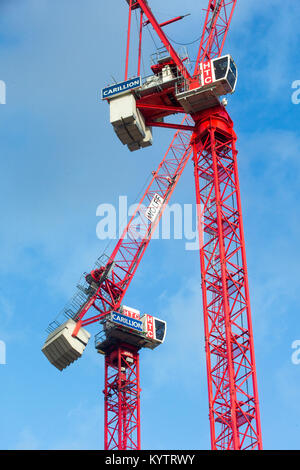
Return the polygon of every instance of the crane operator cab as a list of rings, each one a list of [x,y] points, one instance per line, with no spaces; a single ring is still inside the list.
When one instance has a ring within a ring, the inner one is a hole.
[[[120,311],[112,312],[102,321],[103,325],[103,331],[98,334],[95,339],[96,343],[95,345],[98,352],[103,354],[114,344],[121,342],[133,345],[139,349],[144,348],[154,349],[163,343],[165,339],[167,326],[166,322],[153,316],[147,314],[141,315],[139,311],[130,307],[121,306]]]
[[[238,75],[237,68],[231,56],[227,55],[200,64],[200,73],[190,80],[185,80],[178,82],[176,92],[176,98],[187,113],[192,114],[220,104],[220,97],[225,95],[234,93],[236,87]]]

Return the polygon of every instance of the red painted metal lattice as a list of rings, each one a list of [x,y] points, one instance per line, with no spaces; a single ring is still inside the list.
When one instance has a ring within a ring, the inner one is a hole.
[[[161,117],[184,112],[176,101],[175,87],[163,91],[137,100],[137,106],[145,115],[146,125],[179,129],[143,196],[136,210],[103,270],[98,272],[99,287],[95,293],[79,311],[76,317],[78,328],[98,321],[112,311],[118,309],[149,243],[154,231],[190,157],[193,152],[196,199],[198,206],[200,253],[205,334],[211,440],[212,449],[262,449],[262,444],[248,281],[237,165],[236,138],[231,119],[223,106],[204,111],[196,115],[184,117],[180,124],[161,122]],[[118,345],[105,357],[105,449],[140,449],[140,444],[138,351],[130,350],[128,345]],[[199,74],[199,63],[221,56],[237,0],[209,0],[194,75]],[[157,22],[146,0],[126,0],[129,6],[129,13],[125,69],[125,80],[128,76],[132,10],[140,10],[138,54],[138,75],[140,75],[143,24],[150,24],[168,52],[180,75],[186,79],[192,79],[185,66],[163,31],[163,26],[173,21]],[[159,195],[164,202],[157,219],[151,222],[146,216],[146,210],[155,195]],[[93,316],[85,317],[90,309],[94,312]],[[129,366],[128,358],[129,351],[133,360]]]
[[[121,344],[111,350],[105,357],[105,387],[104,392],[105,404],[104,411],[105,433],[105,450],[140,450],[140,396],[139,373],[139,355],[137,350],[131,346]]]
[[[199,222],[199,233],[202,244],[200,251],[204,319],[209,400],[209,409],[212,449],[225,450],[258,449],[262,447],[256,374],[245,248],[235,144],[236,140],[232,122],[224,108],[220,107],[204,112],[197,123],[193,142],[196,194]]]
[[[118,309],[121,304],[122,300],[155,230],[167,204],[174,190],[191,155],[192,151],[190,144],[190,132],[178,131],[175,135],[171,144],[163,159],[156,170],[152,173],[152,178],[142,198],[109,259],[108,264],[114,263],[113,267],[109,276],[104,281],[100,283],[98,290],[90,300],[79,313],[76,319],[80,325],[84,326],[98,321],[110,312]],[[164,204],[156,220],[152,223],[146,216],[146,211],[152,199],[157,194],[164,199]],[[96,315],[88,318],[84,318],[86,314],[91,308],[96,310]]]
[[[221,55],[223,50],[228,31],[230,26],[233,14],[236,6],[237,0],[209,0],[203,31],[198,54],[195,71],[197,70],[200,63],[204,61],[211,60]]]

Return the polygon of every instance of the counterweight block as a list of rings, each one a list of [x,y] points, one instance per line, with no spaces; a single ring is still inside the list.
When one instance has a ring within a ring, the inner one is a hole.
[[[42,351],[50,362],[58,369],[61,371],[80,357],[83,353],[91,335],[88,331],[83,328],[80,328],[76,337],[72,337],[76,324],[75,320],[70,319],[60,326],[53,332],[48,337],[42,349]]]

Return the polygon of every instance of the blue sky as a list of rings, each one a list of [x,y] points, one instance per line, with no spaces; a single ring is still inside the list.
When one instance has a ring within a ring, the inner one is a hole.
[[[109,123],[108,108],[99,99],[99,91],[113,79],[123,80],[127,3],[120,0],[12,0],[0,2],[0,78],[7,84],[7,105],[0,105],[1,193],[0,201],[2,225],[0,236],[0,339],[7,345],[7,365],[1,365],[0,444],[1,449],[103,449],[103,359],[97,355],[91,342],[81,360],[61,373],[50,365],[40,351],[45,338],[45,329],[71,295],[82,272],[89,269],[108,243],[96,238],[96,207],[102,203],[117,204],[119,195],[128,195],[128,203],[133,202],[152,170],[156,168],[172,137],[172,131],[155,130],[153,148],[130,154],[115,137]],[[299,54],[300,5],[292,0],[247,1],[239,0],[225,50],[233,55],[239,69],[239,81],[236,93],[230,98],[228,107],[238,133],[239,163],[254,328],[264,447],[268,449],[299,449],[300,393],[300,367],[291,363],[291,343],[300,337],[299,310],[300,213],[299,209],[300,165],[299,106],[291,104],[292,82],[300,79]],[[146,449],[208,449],[210,445],[203,336],[199,262],[197,251],[185,251],[185,240],[154,240],[148,250],[126,297],[125,303],[168,320],[167,342],[155,351],[142,351],[141,356],[142,416],[142,446]],[[168,27],[168,34],[178,42],[191,42],[200,35],[206,1],[166,1],[150,0],[151,7],[161,21],[180,14],[191,13],[183,22]],[[172,203],[194,203],[192,164],[187,167],[172,199]],[[144,53],[145,73],[153,45],[148,37]],[[89,328],[92,334],[97,332],[97,326]]]

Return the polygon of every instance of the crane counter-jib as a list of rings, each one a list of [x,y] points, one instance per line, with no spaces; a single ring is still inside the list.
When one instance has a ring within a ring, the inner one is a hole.
[[[154,349],[164,342],[166,334],[166,322],[162,320],[147,314],[141,316],[139,310],[122,305],[119,311],[114,311],[104,317],[101,322],[104,329],[95,337],[95,346],[98,351],[104,354],[109,349],[119,343],[124,343],[132,345],[139,349],[144,348]],[[50,362],[59,370],[63,370],[81,357],[87,345],[91,335],[86,329],[80,327],[74,336],[74,331],[76,324],[75,320],[69,319],[49,334],[42,349],[42,351]]]

